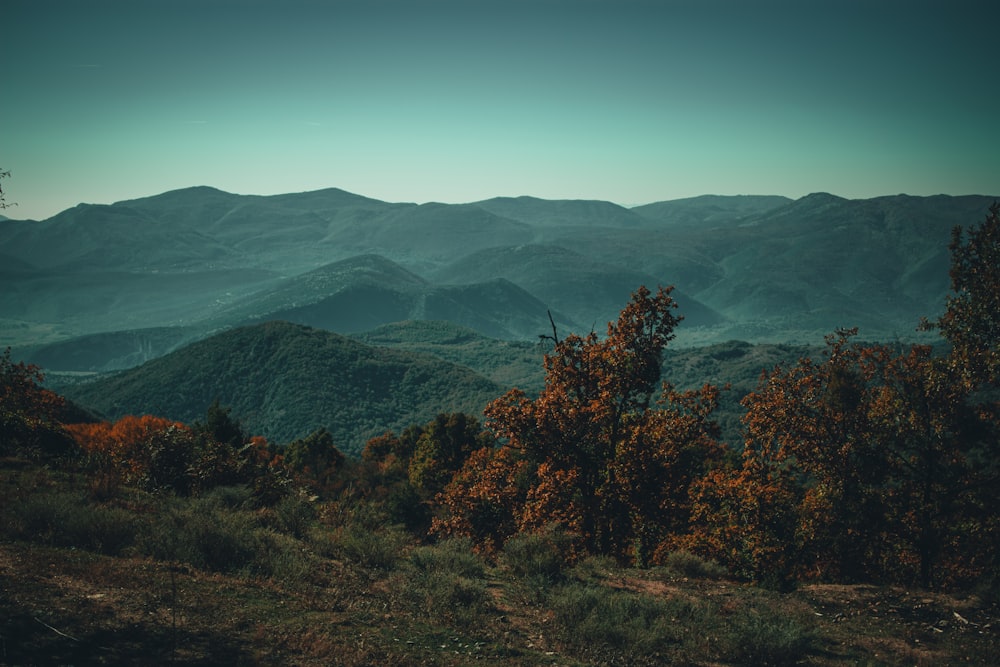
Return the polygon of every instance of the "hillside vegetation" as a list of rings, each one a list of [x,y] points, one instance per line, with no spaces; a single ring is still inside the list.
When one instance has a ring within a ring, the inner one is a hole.
[[[398,429],[427,419],[442,411],[478,413],[500,390],[500,386],[468,369],[425,354],[369,346],[331,332],[283,322],[273,322],[227,331],[117,375],[64,387],[65,395],[112,420],[127,415],[158,415],[188,423],[194,422],[215,399],[230,407],[248,429],[278,443],[287,443],[322,427],[328,429],[344,452],[358,454],[366,441],[388,429]]]

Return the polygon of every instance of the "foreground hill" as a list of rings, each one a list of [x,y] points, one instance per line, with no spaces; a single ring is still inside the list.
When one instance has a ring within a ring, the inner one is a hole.
[[[221,333],[125,372],[88,383],[66,387],[63,391],[69,398],[114,420],[126,414],[152,414],[190,423],[202,417],[207,406],[216,399],[228,406],[249,431],[283,444],[323,426],[333,433],[336,445],[347,453],[358,454],[367,439],[385,431],[427,421],[439,412],[480,412],[487,402],[501,393],[499,386],[468,369],[428,355],[368,346],[337,334],[283,322],[270,322]]]
[[[228,486],[191,499],[124,488],[111,502],[91,499],[93,484],[80,473],[0,458],[0,493],[11,509],[0,517],[0,662],[13,665],[265,664],[270,665],[484,665],[534,667],[553,665],[799,665],[815,667],[838,665],[994,665],[1000,646],[1000,609],[989,598],[880,585],[805,584],[783,594],[730,579],[714,564],[680,552],[662,567],[643,569],[620,567],[608,559],[588,558],[571,567],[543,536],[511,541],[496,561],[473,554],[468,541],[451,539],[429,545],[395,527],[373,523],[374,508],[352,514],[337,502],[310,503],[294,494],[274,508],[255,508],[249,489]]]

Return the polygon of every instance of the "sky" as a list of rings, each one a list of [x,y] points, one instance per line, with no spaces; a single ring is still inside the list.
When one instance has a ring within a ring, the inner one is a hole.
[[[351,0],[5,0],[0,9],[0,169],[12,172],[2,183],[9,217],[43,219],[79,203],[110,203],[200,184],[242,194],[273,194],[335,187],[386,201],[461,203],[502,196],[608,200],[627,206],[705,194],[776,194],[797,198],[819,190],[854,199],[894,194],[999,194],[1000,180],[996,28],[1000,7],[994,0],[785,0],[535,0],[394,1]]]

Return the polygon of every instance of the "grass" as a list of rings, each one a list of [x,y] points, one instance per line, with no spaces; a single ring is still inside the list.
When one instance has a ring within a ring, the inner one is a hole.
[[[229,487],[190,499],[120,488],[113,499],[91,501],[85,477],[0,460],[0,591],[0,664],[67,664],[512,665],[516,666],[567,665],[884,665],[989,664],[1000,649],[1000,614],[995,601],[878,586],[801,586],[793,592],[768,591],[730,580],[713,564],[680,552],[651,570],[622,568],[610,559],[593,556],[568,563],[565,537],[552,530],[513,539],[494,563],[476,555],[467,539],[422,543],[401,528],[386,525],[378,508],[317,503],[292,495],[274,508],[255,508],[245,487]]]

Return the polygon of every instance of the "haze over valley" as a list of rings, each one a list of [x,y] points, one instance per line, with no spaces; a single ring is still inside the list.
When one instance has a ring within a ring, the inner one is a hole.
[[[40,222],[5,220],[0,225],[0,344],[13,346],[16,355],[57,374],[122,371],[170,354],[177,369],[187,367],[198,348],[238,357],[247,350],[220,337],[207,349],[193,344],[243,327],[241,336],[273,336],[275,332],[249,328],[276,320],[355,338],[335,344],[402,348],[400,354],[431,354],[443,364],[457,363],[480,383],[464,399],[434,406],[430,393],[424,410],[400,409],[383,423],[344,427],[355,448],[381,428],[406,426],[404,420],[442,409],[477,410],[505,387],[539,387],[545,336],[604,331],[638,286],[674,285],[682,321],[673,350],[732,342],[817,346],[832,330],[857,326],[865,340],[916,339],[919,319],[938,315],[948,292],[948,243],[952,227],[977,221],[993,200],[989,196],[884,197],[854,201],[821,192],[795,200],[774,196],[705,196],[627,208],[603,201],[496,198],[462,205],[389,203],[336,189],[272,196],[233,195],[210,187],[195,187],[105,206],[81,204]],[[176,406],[154,405],[124,397],[142,393],[123,380],[114,385],[75,390],[103,412],[151,411],[191,420],[215,397],[240,407],[240,415],[269,436],[296,437],[317,420],[264,419],[262,403],[249,398],[245,387],[210,382]],[[165,387],[179,387],[160,366],[149,371]],[[313,366],[324,369],[331,360],[316,358]]]

